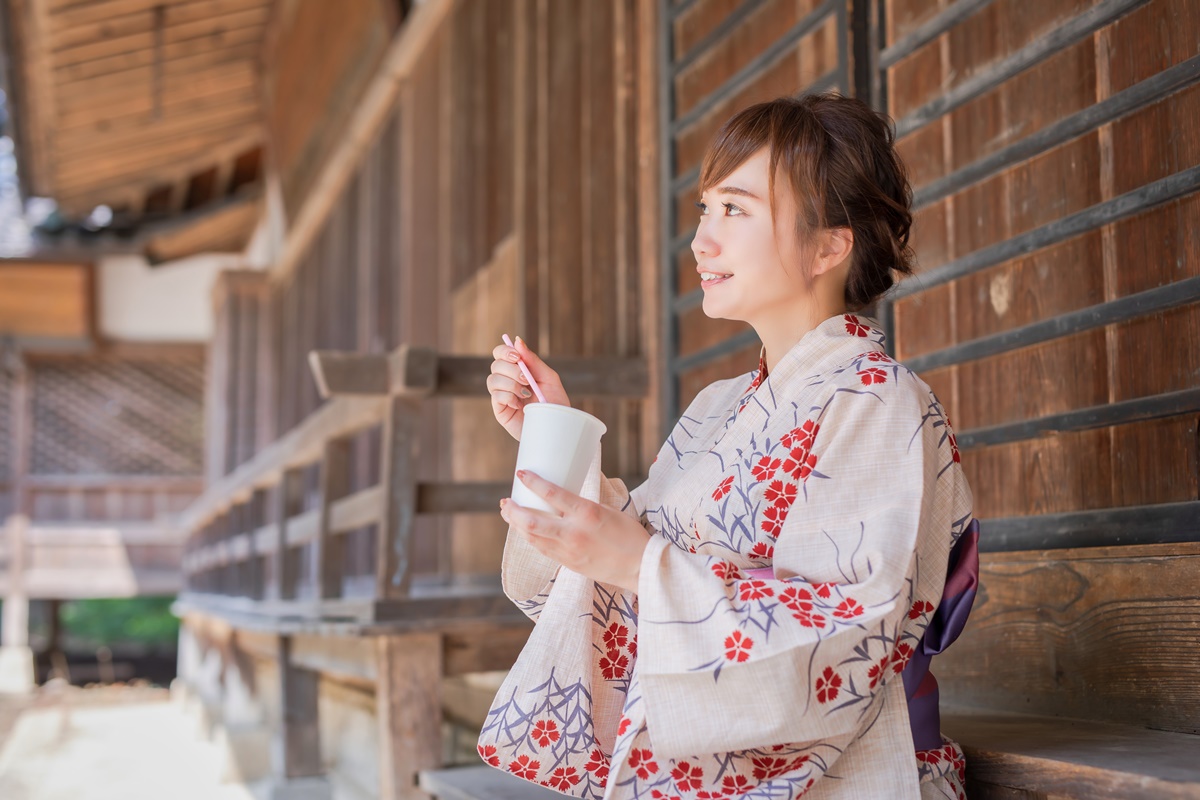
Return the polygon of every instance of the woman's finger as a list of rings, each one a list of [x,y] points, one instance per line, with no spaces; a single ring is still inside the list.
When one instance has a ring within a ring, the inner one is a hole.
[[[556,539],[560,537],[564,523],[562,518],[537,509],[523,507],[509,499],[504,504],[501,510],[501,516],[512,526],[529,535],[546,539]]]
[[[582,503],[589,502],[575,494],[542,478],[529,470],[518,470],[517,477],[537,495],[543,499],[552,507],[564,514],[568,514],[579,510]]]
[[[527,381],[520,369],[516,364],[500,361],[494,361],[490,370],[490,374],[496,374],[512,378],[520,382],[527,383]]]
[[[520,357],[520,355],[516,349],[507,345],[501,344],[495,347],[492,352],[493,358],[497,361],[506,362],[515,364]]]
[[[523,384],[512,378],[496,374],[492,374],[487,378],[486,385],[489,391],[493,395],[506,392],[517,397],[521,397],[528,398],[532,397],[532,392]]]

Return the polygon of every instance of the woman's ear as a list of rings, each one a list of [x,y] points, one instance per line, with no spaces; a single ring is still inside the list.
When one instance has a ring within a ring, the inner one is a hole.
[[[853,230],[849,226],[822,230],[819,240],[819,245],[813,271],[814,275],[823,274],[836,269],[844,263],[848,266],[854,242]]]

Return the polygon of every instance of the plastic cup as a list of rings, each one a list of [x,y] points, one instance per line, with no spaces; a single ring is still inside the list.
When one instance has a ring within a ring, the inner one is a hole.
[[[523,423],[516,465],[517,470],[527,470],[575,494],[581,491],[590,466],[598,450],[601,438],[606,431],[605,424],[592,415],[569,406],[547,403],[532,403],[525,406]],[[515,476],[511,496],[513,501],[522,506],[558,513]]]

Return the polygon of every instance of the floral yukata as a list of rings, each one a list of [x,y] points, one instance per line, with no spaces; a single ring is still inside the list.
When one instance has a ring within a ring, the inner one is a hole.
[[[503,567],[504,590],[537,624],[492,705],[479,740],[479,754],[492,766],[575,797],[614,800],[711,800],[715,798],[963,798],[963,757],[959,747],[938,733],[936,682],[928,671],[929,659],[955,639],[969,611],[977,577],[977,526],[950,423],[928,384],[884,354],[883,335],[867,317],[840,315],[809,331],[767,375],[764,362],[754,374],[709,385],[690,404],[652,465],[646,482],[632,491],[600,474],[597,459],[583,494],[638,518],[650,534],[636,595],[559,567],[514,534],[506,544]]]

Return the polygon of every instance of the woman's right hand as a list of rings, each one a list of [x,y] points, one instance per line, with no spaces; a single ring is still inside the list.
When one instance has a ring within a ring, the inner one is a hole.
[[[490,395],[493,412],[497,420],[513,438],[519,441],[524,418],[524,408],[527,403],[538,402],[517,363],[518,359],[523,360],[548,402],[569,406],[570,402],[557,373],[549,367],[531,350],[521,338],[517,337],[514,348],[501,343],[493,351],[494,360],[486,384]]]

